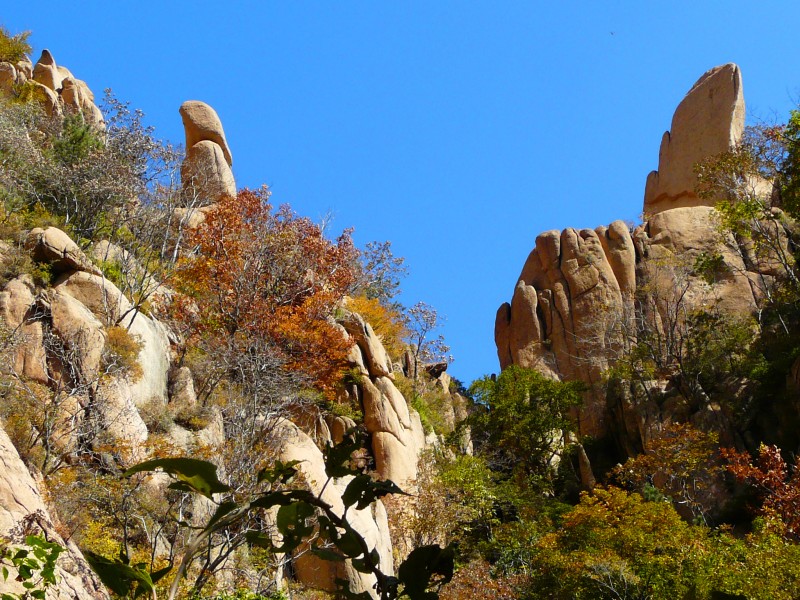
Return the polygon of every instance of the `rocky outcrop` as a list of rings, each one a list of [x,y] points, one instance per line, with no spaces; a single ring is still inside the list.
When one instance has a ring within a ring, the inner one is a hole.
[[[68,271],[83,271],[97,275],[101,275],[100,271],[85,255],[78,246],[66,233],[59,229],[51,226],[45,229],[35,228],[30,231],[25,242],[26,247],[31,253],[33,260],[50,263],[53,273],[58,274]]]
[[[199,101],[185,101],[179,111],[183,121],[186,139],[186,157],[181,169],[182,186],[185,202],[192,207],[218,202],[222,197],[234,197],[236,193],[235,181],[231,170],[232,156],[218,114],[208,105]]]
[[[100,321],[108,325],[118,325],[127,329],[128,333],[140,342],[141,348],[138,359],[142,375],[135,381],[127,384],[134,405],[141,407],[153,401],[165,402],[167,397],[167,377],[170,362],[169,341],[166,328],[156,320],[138,311],[113,283],[102,277],[86,272],[79,271],[65,274],[54,283],[54,290],[69,296],[85,307]]]
[[[290,421],[284,420],[278,424],[279,437],[284,441],[278,458],[285,462],[293,460],[301,461],[297,466],[310,490],[333,508],[334,512],[340,516],[344,514],[342,495],[353,476],[334,479],[327,485],[328,477],[325,471],[323,455],[311,438]],[[309,586],[335,592],[337,578],[349,580],[351,591],[358,593],[367,592],[377,599],[373,586],[376,582],[374,576],[362,573],[353,567],[349,560],[344,562],[326,561],[306,553],[295,561],[295,571],[299,580]],[[381,571],[387,575],[393,575],[393,559],[386,510],[379,500],[361,510],[351,509],[347,511],[347,519],[350,524],[378,554]]]
[[[664,421],[675,417],[705,419],[678,394],[672,392],[672,399],[658,404],[653,398],[667,394],[669,373],[660,373],[640,390],[623,390],[607,384],[604,376],[625,350],[633,347],[642,328],[667,337],[674,335],[688,315],[700,310],[731,315],[750,315],[756,310],[765,274],[775,267],[748,258],[746,250],[729,235],[721,234],[715,218],[714,199],[702,199],[696,194],[694,164],[730,149],[742,138],[744,109],[740,70],[732,63],[710,70],[698,80],[676,110],[671,130],[663,136],[658,167],[647,179],[644,202],[645,222],[633,230],[621,221],[595,229],[551,231],[539,235],[516,283],[511,302],[501,306],[496,315],[495,338],[501,369],[513,364],[536,369],[554,379],[580,379],[588,384],[584,405],[577,416],[580,434],[596,437],[622,432],[621,445],[630,453],[642,448]],[[714,257],[713,273],[704,272],[697,266],[707,257]]]
[[[376,470],[380,478],[392,480],[402,488],[412,486],[417,477],[417,464],[419,453],[425,445],[425,436],[418,414],[409,408],[405,398],[395,385],[393,367],[379,338],[358,313],[348,313],[339,321],[343,331],[353,342],[349,358],[351,367],[359,373],[359,379],[348,394],[360,404],[363,410],[365,425],[371,436],[372,453],[375,460]]]
[[[86,83],[78,79],[65,67],[57,65],[51,52],[45,48],[35,66],[27,58],[14,64],[7,62],[0,62],[0,95],[15,97],[22,95],[27,99],[38,101],[49,116],[58,115],[65,113],[82,114],[86,122],[100,128],[105,127],[102,113],[94,102],[94,95]]]
[[[0,537],[10,540],[12,547],[22,547],[25,534],[39,535],[66,548],[65,552],[58,559],[56,573],[58,584],[47,590],[47,597],[56,600],[88,599],[105,600],[108,595],[74,543],[61,537],[42,497],[39,487],[30,474],[4,430],[0,426]],[[13,571],[8,579],[0,582],[0,592],[23,595],[25,591],[21,583],[16,583]]]
[[[697,163],[731,149],[740,140],[744,130],[745,109],[741,73],[737,65],[731,63],[710,69],[694,85],[675,111],[670,130],[664,134],[661,144],[658,170],[650,173],[646,183],[644,206],[644,215],[653,215],[664,210],[681,207],[707,205],[713,206],[714,201],[700,199],[695,192],[696,175],[693,168]]]
[[[30,276],[24,275],[7,283],[0,295],[0,322],[4,322],[9,329],[14,332],[15,338],[11,369],[18,375],[40,383],[48,383],[48,377],[42,323],[37,318],[37,309],[33,282]]]
[[[202,141],[211,141],[219,147],[223,154],[228,165],[232,167],[232,157],[220,119],[214,109],[204,102],[191,100],[183,103],[179,110],[182,118],[185,131],[187,150]]]

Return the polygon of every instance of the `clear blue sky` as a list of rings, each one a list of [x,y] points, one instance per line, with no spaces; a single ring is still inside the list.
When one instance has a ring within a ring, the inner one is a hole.
[[[356,242],[391,240],[396,254],[406,257],[410,272],[402,299],[407,305],[423,299],[448,317],[444,332],[456,359],[449,372],[466,382],[499,369],[492,336],[496,307],[509,299],[523,263],[539,232],[567,227],[593,227],[619,219],[638,221],[647,172],[657,167],[658,145],[680,98],[706,69],[733,60],[742,68],[750,118],[785,117],[800,89],[800,2],[512,2],[405,1],[401,2],[106,2],[9,2],[2,8],[1,22],[12,31],[33,30],[34,60],[45,46],[100,96],[106,87],[144,111],[160,137],[183,143],[179,106],[186,99],[205,100],[219,112],[234,156],[234,172],[239,186],[271,185],[276,203],[288,202],[299,212],[317,219],[331,211],[335,228],[355,227]]]

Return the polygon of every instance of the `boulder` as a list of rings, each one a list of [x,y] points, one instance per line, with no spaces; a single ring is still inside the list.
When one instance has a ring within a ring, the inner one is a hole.
[[[661,144],[658,170],[650,173],[645,184],[644,214],[651,215],[672,208],[705,205],[714,206],[715,199],[700,199],[695,192],[696,178],[693,167],[699,162],[729,150],[739,142],[744,130],[745,106],[740,68],[732,62],[709,70],[696,82],[679,105],[674,114],[670,130],[664,134]]]
[[[297,466],[311,492],[320,496],[339,515],[345,514],[341,496],[353,476],[332,480],[327,486],[328,477],[325,471],[323,455],[311,439],[290,421],[281,420],[276,427],[277,438],[285,440],[277,458],[285,462],[293,460],[301,461]],[[352,591],[359,593],[366,592],[377,599],[374,589],[375,577],[356,571],[349,560],[344,562],[322,561],[309,553],[305,553],[295,561],[295,571],[299,580],[309,586],[331,591],[336,589],[335,579],[340,578],[348,579]],[[361,510],[351,507],[347,512],[347,521],[365,540],[369,546],[378,552],[380,568],[385,575],[393,575],[392,549],[385,510],[380,500]]]
[[[100,444],[112,448],[116,459],[122,467],[130,466],[145,459],[147,454],[142,444],[148,440],[148,430],[136,406],[133,386],[123,377],[109,377],[101,380],[96,395],[94,412],[99,418],[99,424],[102,429]]]
[[[379,338],[374,332],[371,326],[358,313],[349,313],[340,322],[346,331],[355,341],[363,356],[363,363],[366,367],[371,377],[386,377],[393,378],[393,366]]]
[[[130,391],[135,405],[141,407],[154,400],[166,402],[167,392],[167,382],[170,360],[169,350],[170,346],[166,328],[159,321],[133,309],[132,305],[113,283],[99,276],[84,272],[66,273],[54,283],[54,289],[65,295],[72,297],[99,319],[110,325],[116,324],[127,329],[129,333],[140,341],[142,345],[138,359],[143,374],[137,381],[130,383]]]
[[[179,230],[187,230],[195,229],[204,223],[207,215],[209,211],[213,210],[213,206],[203,206],[195,208],[178,207],[173,210],[173,215],[175,220],[176,226]]]
[[[197,400],[192,373],[190,369],[184,366],[177,369],[172,376],[169,383],[169,402],[180,407],[192,408],[197,405]]]
[[[102,113],[94,102],[94,95],[85,82],[68,75],[63,78],[60,97],[66,109],[74,113],[79,112],[83,114],[85,121],[98,127],[104,127],[104,121]]]
[[[0,94],[4,95],[8,97],[12,95],[14,91],[14,87],[17,83],[17,70],[12,64],[5,62],[0,62]]]
[[[390,479],[402,487],[411,485],[417,479],[417,462],[421,449],[425,446],[423,429],[416,412],[409,410],[405,399],[388,377],[380,377],[373,380],[365,378],[361,384],[365,426],[372,437],[372,447],[376,465],[376,470],[381,478]]]
[[[25,243],[26,247],[31,253],[34,260],[51,263],[54,274],[58,274],[68,271],[83,271],[97,275],[102,274],[91,262],[70,237],[60,229],[51,226],[44,229],[38,227],[31,230],[27,236]]]
[[[32,79],[33,75],[33,64],[31,60],[26,56],[21,59],[14,65],[17,71],[21,76],[22,80],[28,80]]]
[[[47,86],[37,81],[29,80],[31,85],[31,98],[41,104],[44,109],[46,114],[51,117],[62,115],[62,108],[59,99],[58,93],[54,91]]]
[[[12,360],[12,368],[16,374],[41,383],[45,383],[49,381],[47,370],[42,323],[39,317],[34,294],[34,286],[30,276],[24,275],[7,283],[4,289],[0,294],[0,318],[14,333],[14,350]]]
[[[78,383],[87,384],[95,380],[99,374],[106,337],[103,325],[85,305],[58,288],[48,291],[47,298],[51,314],[53,331],[62,341],[69,354],[67,364],[62,364],[63,367],[71,367],[73,371],[71,378]]]
[[[181,106],[179,110],[185,130],[187,152],[196,144],[203,141],[213,142],[220,147],[228,166],[232,166],[232,158],[220,119],[214,109],[204,102],[198,101],[186,101]]]

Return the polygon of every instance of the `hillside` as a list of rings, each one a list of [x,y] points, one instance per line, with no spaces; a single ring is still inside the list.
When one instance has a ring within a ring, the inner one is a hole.
[[[186,138],[183,149],[155,138],[143,115],[109,93],[103,103],[47,49],[33,64],[25,36],[0,31],[0,530],[4,599],[133,597],[259,600],[265,598],[793,598],[800,578],[798,535],[800,476],[792,459],[798,451],[800,286],[796,266],[800,121],[794,112],[786,125],[745,128],[742,74],[734,63],[711,69],[687,92],[661,142],[659,169],[648,176],[644,197],[644,223],[541,233],[494,323],[501,373],[476,380],[468,389],[448,375],[448,350],[438,333],[439,315],[426,303],[404,308],[397,300],[404,265],[387,243],[357,248],[349,229],[337,236],[286,206],[274,207],[269,188],[239,189],[232,172],[235,145],[212,106],[195,99],[178,107]]]

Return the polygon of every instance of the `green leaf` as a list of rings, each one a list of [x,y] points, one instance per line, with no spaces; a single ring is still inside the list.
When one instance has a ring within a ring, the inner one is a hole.
[[[335,445],[327,444],[323,452],[325,460],[325,470],[329,477],[342,477],[347,475],[360,473],[359,471],[351,468],[351,456],[353,452],[364,447],[365,438],[363,433],[354,428],[347,431],[342,441]]]
[[[221,493],[229,491],[230,487],[220,482],[217,476],[217,467],[212,463],[203,460],[187,458],[165,458],[146,461],[132,467],[125,472],[124,476],[128,477],[136,473],[161,470],[177,478],[178,482],[173,483],[168,487],[184,491],[194,491],[212,499],[214,493]]]
[[[260,547],[265,548],[271,552],[278,552],[273,542],[272,537],[261,532],[253,531],[246,532],[246,539],[249,544]]]
[[[214,514],[206,525],[203,531],[211,531],[218,522],[240,506],[235,501],[225,501],[220,504]]]
[[[363,547],[361,543],[363,539],[353,528],[346,524],[344,532],[339,534],[337,537],[331,540],[345,555],[352,558],[363,554]]]
[[[443,585],[452,579],[454,568],[454,551],[450,545],[444,549],[437,545],[421,546],[412,551],[398,569],[398,580],[403,586],[403,595],[413,600],[426,600],[437,597],[429,593],[428,589],[433,585]]]
[[[150,575],[152,583],[155,584],[159,581],[171,571],[174,565],[170,564],[169,565],[161,569],[151,573]]]
[[[376,481],[367,475],[358,475],[347,486],[342,496],[342,499],[346,507],[356,504],[356,508],[360,510],[365,508],[377,499],[390,494],[406,494],[398,486],[391,481]]]
[[[266,481],[272,484],[279,482],[283,484],[290,483],[294,478],[297,472],[296,465],[302,461],[297,460],[293,460],[286,463],[277,460],[272,468],[266,468],[261,470],[258,474],[258,483]]]
[[[303,540],[312,534],[314,530],[313,525],[309,525],[307,521],[314,513],[314,507],[304,502],[297,501],[280,507],[277,513],[276,520],[276,524],[279,531],[283,537],[283,545],[279,548],[275,549],[280,552],[289,552],[299,546]]]
[[[89,551],[84,551],[84,555],[92,568],[105,586],[118,596],[127,596],[135,587],[138,594],[144,591],[152,592],[154,586],[150,574],[145,571],[136,568],[117,560],[110,560],[102,556]]]

